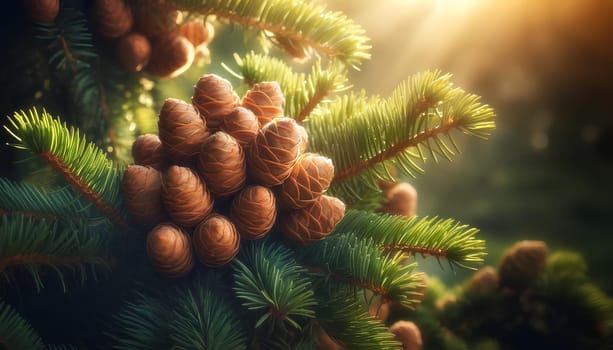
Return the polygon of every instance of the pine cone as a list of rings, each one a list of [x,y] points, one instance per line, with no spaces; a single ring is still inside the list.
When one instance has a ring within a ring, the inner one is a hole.
[[[334,197],[323,195],[317,198],[315,202],[306,208],[290,212],[280,220],[279,229],[285,238],[295,243],[306,245],[318,240],[325,238],[334,228],[343,217],[345,212],[345,206],[342,201]]]
[[[308,153],[301,156],[294,167],[291,174],[280,186],[276,192],[278,201],[283,205],[289,208],[296,209],[303,208],[311,204],[328,189],[334,175],[334,168],[330,159],[316,154]]]
[[[300,152],[303,153],[306,151],[308,144],[308,134],[305,128],[300,125],[298,125],[298,129],[301,139],[300,148]]]
[[[198,81],[194,88],[194,94],[192,98],[192,103],[199,111],[203,118],[205,118],[210,129],[215,129],[219,127],[225,117],[231,113],[238,103],[238,97],[234,91],[229,81],[214,74],[205,74]]]
[[[136,20],[135,27],[137,31],[149,37],[153,37],[170,32],[176,32],[177,28],[176,22],[180,12],[174,10],[172,4],[166,4],[164,0],[140,0],[136,2]]]
[[[133,17],[130,7],[122,0],[96,0],[93,12],[94,19],[98,26],[97,29],[102,36],[109,38],[117,38],[129,32],[133,24]]]
[[[263,82],[254,84],[242,99],[241,105],[253,111],[262,126],[274,119],[283,115],[283,106],[285,102],[284,96],[278,83],[273,81],[274,82]]]
[[[174,222],[185,227],[193,227],[202,221],[205,217],[211,213],[213,206],[211,197],[204,184],[193,170],[175,165],[170,167],[163,173],[162,180],[162,199],[167,212]]]
[[[25,0],[23,3],[27,14],[33,21],[47,23],[53,22],[57,16],[59,12],[59,0]]]
[[[159,137],[163,145],[165,153],[175,162],[188,164],[194,160],[200,152],[202,143],[208,136],[205,123],[193,106],[178,99],[169,98],[165,101],[159,116],[158,126],[159,132]]]
[[[498,270],[501,285],[507,287],[519,290],[524,289],[531,285],[536,278],[542,273],[546,266],[548,251],[547,245],[541,241],[533,241],[526,240],[517,243],[505,251],[501,260]]]
[[[407,321],[398,321],[390,327],[390,331],[394,334],[396,339],[402,343],[404,350],[420,350],[423,343],[420,330],[415,323]]]
[[[497,291],[500,284],[499,277],[497,272],[492,266],[488,266],[481,269],[472,276],[467,283],[466,287],[466,291],[473,294],[481,295],[485,295],[492,294]]]
[[[186,275],[190,272],[194,265],[193,260],[192,245],[189,236],[179,227],[171,223],[163,223],[158,225],[148,233],[146,243],[146,249],[149,259],[157,271],[168,277],[181,277]]]
[[[201,45],[206,45],[209,41],[209,27],[204,24],[202,20],[193,20],[183,23],[179,27],[179,33],[190,41],[195,48]]]
[[[145,134],[137,137],[132,146],[132,154],[135,164],[145,166],[150,166],[158,170],[163,170],[166,166],[168,160],[158,135],[152,134]]]
[[[147,64],[150,58],[151,52],[151,47],[148,39],[144,35],[133,32],[121,38],[118,43],[116,52],[119,63],[126,69],[130,71],[137,72],[141,71]]]
[[[259,128],[258,119],[252,111],[243,107],[236,107],[229,115],[224,118],[220,128],[237,140],[243,149],[248,148],[257,135]]]
[[[166,216],[163,209],[161,194],[161,173],[154,168],[137,165],[131,165],[125,171],[122,184],[122,190],[127,209],[134,221],[144,226],[151,227],[164,220]]]
[[[190,67],[194,60],[195,56],[195,50],[192,44],[185,38],[173,32],[169,32],[160,35],[153,38],[151,44],[151,57],[146,69],[151,74],[164,78],[173,78],[183,73]]]
[[[249,154],[247,160],[248,172],[251,177],[259,184],[267,186],[274,186],[280,184],[289,177],[296,162],[301,153],[301,140],[299,126],[293,119],[285,117],[283,118],[278,118],[267,124],[259,131],[257,136],[249,150]]]
[[[274,195],[270,189],[262,186],[247,186],[239,194],[234,197],[231,206],[231,217],[243,239],[252,240],[264,237],[270,230],[274,224],[276,217],[276,205]]]
[[[417,192],[413,186],[407,183],[399,183],[384,191],[386,199],[382,206],[382,211],[391,215],[400,215],[408,218],[415,217],[417,205]]]
[[[246,168],[244,155],[242,149],[236,140],[226,133],[220,131],[208,137],[202,146],[201,152],[198,159],[199,174],[203,177],[209,189],[216,197],[223,198],[229,197],[240,190],[245,185],[246,179]]]
[[[238,254],[239,250],[240,237],[233,223],[223,216],[214,214],[198,225],[194,231],[193,236],[194,251],[200,262],[207,266],[216,267],[224,265],[228,263]]]

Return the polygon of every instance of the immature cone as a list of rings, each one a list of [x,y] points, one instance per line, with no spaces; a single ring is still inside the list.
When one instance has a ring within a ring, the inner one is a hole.
[[[165,208],[172,220],[178,224],[187,227],[194,227],[204,219],[212,211],[213,205],[210,195],[205,185],[194,171],[188,168],[177,166],[175,165],[170,167],[163,173],[162,180],[162,197]]]
[[[249,175],[259,184],[267,186],[273,186],[280,185],[283,181],[289,177],[296,162],[301,153],[301,138],[298,124],[291,118],[284,117],[278,118],[265,125],[259,132],[249,150],[247,161]]]
[[[25,0],[23,3],[27,14],[33,21],[46,23],[53,22],[57,16],[59,12],[59,0]]]
[[[194,250],[200,262],[207,266],[216,267],[224,265],[228,263],[238,254],[239,250],[240,237],[233,223],[226,218],[220,215],[215,214],[210,216],[196,227],[193,234],[193,238]]]
[[[257,135],[259,130],[259,123],[257,118],[252,111],[243,107],[235,107],[229,115],[224,118],[222,123],[219,128],[224,131],[236,139],[243,148],[249,147]]]
[[[208,136],[205,123],[193,106],[178,99],[169,98],[165,100],[159,116],[158,126],[159,132],[159,137],[164,147],[164,151],[168,154],[172,161],[182,163],[190,163],[200,153],[201,145]]]
[[[189,236],[179,227],[171,223],[163,223],[158,225],[148,233],[146,243],[146,250],[150,261],[157,271],[168,277],[182,277],[189,273],[193,267],[193,258],[192,245]]]
[[[391,215],[400,215],[408,218],[415,217],[417,205],[417,192],[412,185],[403,182],[394,185],[384,191],[384,193],[386,198],[382,206],[382,211]]]
[[[231,216],[240,234],[243,239],[252,240],[264,237],[271,229],[275,222],[276,216],[276,208],[275,197],[271,190],[262,186],[247,186],[239,194],[234,197],[231,206]]]
[[[303,208],[311,204],[328,189],[334,175],[334,168],[330,159],[316,154],[308,153],[299,157],[297,162],[290,175],[280,186],[276,192],[278,201],[288,208],[297,209]]]
[[[158,135],[152,134],[145,134],[137,137],[132,146],[132,154],[135,164],[145,166],[150,166],[158,170],[162,170],[165,168],[168,161],[167,156],[163,149],[163,147]]]
[[[150,227],[164,220],[165,216],[162,203],[161,192],[161,173],[154,168],[137,165],[131,165],[125,171],[122,184],[122,191],[126,204],[127,209],[134,221],[142,225]]]
[[[542,272],[546,266],[548,251],[547,245],[541,241],[532,241],[526,240],[517,243],[505,251],[501,260],[498,270],[501,285],[515,289],[522,289],[528,287]]]
[[[473,294],[482,295],[492,294],[497,291],[500,284],[500,279],[496,270],[492,266],[488,266],[481,269],[472,276],[468,281],[466,287],[466,291]]]
[[[171,4],[167,4],[164,0],[140,0],[136,2],[135,10],[137,10],[135,17],[136,17],[135,29],[139,32],[149,37],[153,37],[170,32],[176,32],[177,28],[176,21],[180,12],[174,11]]]
[[[415,323],[407,321],[398,321],[390,327],[390,331],[394,334],[396,339],[402,343],[404,350],[419,350],[423,344],[420,330]]]
[[[216,197],[223,198],[229,197],[240,190],[245,185],[246,179],[246,168],[244,155],[242,149],[236,140],[225,132],[219,131],[208,137],[203,144],[198,159],[199,174],[203,177],[209,189]]]
[[[345,212],[345,206],[342,201],[334,197],[323,195],[316,199],[314,203],[303,209],[293,211],[283,216],[280,222],[279,227],[284,237],[290,241],[303,245],[306,245],[318,240],[325,238],[334,228],[342,218]]]
[[[195,48],[201,45],[206,45],[209,40],[209,34],[208,27],[204,24],[202,20],[192,20],[187,22],[182,23],[179,27],[179,33],[190,41]]]
[[[229,115],[238,104],[238,97],[234,91],[229,81],[214,74],[205,74],[198,81],[194,88],[194,94],[192,98],[192,103],[199,111],[202,117],[206,119],[209,128],[214,129],[218,128],[226,116]]]
[[[118,43],[116,52],[119,63],[126,69],[130,71],[137,72],[141,71],[147,64],[150,58],[151,52],[151,46],[147,37],[141,34],[133,32],[121,38]]]
[[[274,82],[263,82],[254,84],[242,99],[241,105],[253,111],[258,118],[260,125],[264,125],[274,119],[283,115],[283,106],[285,102],[284,96],[278,83],[273,81]]]
[[[122,0],[96,0],[93,11],[94,20],[97,24],[97,31],[103,36],[109,38],[117,38],[129,32],[133,24],[133,17],[130,7]]]
[[[183,73],[190,67],[194,60],[195,56],[195,51],[193,45],[185,38],[172,32],[168,32],[155,37],[151,40],[151,56],[146,69],[151,74],[164,78],[173,78]]]

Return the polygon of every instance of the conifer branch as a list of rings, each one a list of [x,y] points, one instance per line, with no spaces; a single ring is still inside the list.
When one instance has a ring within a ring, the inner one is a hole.
[[[13,307],[0,300],[0,348],[9,350],[16,349],[42,350],[44,345],[40,337],[37,333],[25,319],[15,311]]]
[[[278,82],[285,97],[284,114],[293,118],[301,124],[328,95],[344,91],[352,86],[346,85],[347,81],[346,71],[343,66],[333,62],[327,68],[323,68],[320,59],[314,64],[309,75],[302,73],[296,73],[283,61],[277,58],[256,54],[252,52],[242,57],[235,55],[235,59],[240,69],[240,74],[233,72],[229,67],[225,68],[245,81],[249,85],[265,81],[274,81]]]
[[[438,259],[447,259],[451,265],[475,270],[475,268],[466,264],[475,264],[482,263],[485,255],[485,240],[474,239],[479,230],[460,223],[451,219],[427,218],[429,217],[407,219],[403,217],[384,214],[370,213],[362,211],[350,210],[335,228],[334,234],[352,234],[365,239],[372,239],[385,252],[401,252],[415,255],[432,256]]]
[[[341,60],[346,64],[357,69],[362,60],[370,58],[369,51],[371,47],[368,42],[364,29],[340,12],[331,12],[322,5],[316,5],[309,2],[299,2],[287,0],[172,0],[180,9],[207,15],[213,15],[239,25],[272,34],[272,41],[291,55],[301,59],[310,55],[310,50],[313,49],[323,55]]]
[[[234,290],[238,298],[246,308],[257,313],[259,318],[256,323],[256,329],[266,322],[271,325],[271,329],[279,327],[283,328],[286,322],[296,329],[301,329],[305,320],[316,317],[313,308],[315,302],[310,282],[306,275],[306,270],[299,266],[293,258],[290,250],[279,244],[268,241],[257,241],[243,246],[239,258],[234,260],[233,264],[235,285]]]
[[[416,264],[401,264],[401,255],[386,256],[372,240],[361,239],[351,234],[346,235],[336,235],[311,245],[302,252],[301,262],[313,272],[322,272],[332,279],[358,287],[367,289],[387,300],[396,302],[408,308],[412,308],[416,302],[417,290],[421,286],[420,276],[411,273]]]
[[[97,207],[102,213],[106,215],[117,225],[124,228],[127,226],[121,212],[122,203],[120,190],[123,171],[122,167],[115,165],[105,157],[104,152],[91,143],[87,142],[85,136],[80,134],[78,130],[71,127],[70,129],[58,119],[53,118],[45,110],[40,116],[35,109],[30,109],[28,113],[24,112],[14,114],[13,118],[8,118],[9,124],[4,127],[19,143],[12,145],[15,147],[29,150],[44,160],[65,177],[65,179]]]

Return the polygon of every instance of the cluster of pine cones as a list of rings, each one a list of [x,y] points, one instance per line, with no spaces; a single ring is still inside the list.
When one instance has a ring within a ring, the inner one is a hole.
[[[172,98],[165,101],[159,116],[159,135],[142,135],[134,142],[132,151],[136,165],[129,166],[124,174],[123,191],[128,211],[135,222],[151,229],[147,237],[147,253],[156,269],[167,276],[183,276],[193,267],[193,252],[202,264],[212,267],[221,266],[231,261],[239,251],[240,239],[255,240],[266,236],[274,227],[281,238],[293,244],[306,244],[326,237],[344,215],[345,205],[339,199],[324,195],[333,178],[334,170],[331,160],[319,155],[305,152],[308,140],[307,132],[291,118],[283,117],[284,97],[277,82],[264,82],[254,85],[241,100],[228,81],[211,73],[201,77],[196,84],[191,104]]]

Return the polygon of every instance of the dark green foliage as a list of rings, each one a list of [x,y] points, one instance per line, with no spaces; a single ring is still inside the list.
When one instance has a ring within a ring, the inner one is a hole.
[[[43,349],[43,343],[39,336],[32,328],[11,306],[0,300],[0,348],[5,349],[23,349],[34,350]]]
[[[416,289],[421,286],[419,274],[411,274],[415,264],[405,264],[400,253],[388,256],[370,239],[361,239],[351,234],[332,236],[322,241],[317,242],[305,248],[301,255],[301,262],[307,266],[313,271],[320,272],[332,279],[365,289],[383,297],[387,300],[392,301],[407,307],[413,307],[419,294]]]
[[[483,262],[485,254],[485,241],[474,239],[479,230],[460,223],[451,219],[430,218],[426,217],[422,218],[415,217],[408,219],[400,216],[396,216],[351,210],[347,212],[344,219],[335,227],[334,234],[353,233],[358,237],[371,238],[385,251],[395,252],[399,251],[415,255],[432,256],[438,259],[447,259],[450,265],[466,268],[475,268],[466,265],[466,263],[474,264]]]
[[[57,222],[48,222],[44,220],[35,220],[17,214],[9,216],[5,215],[0,216],[0,275],[10,282],[13,269],[23,269],[30,273],[37,289],[44,287],[42,275],[50,270],[56,273],[64,289],[66,289],[65,281],[68,273],[79,276],[82,282],[89,274],[95,278],[98,270],[104,271],[108,269],[108,264],[106,260],[108,236],[92,231],[86,226],[60,228]]]
[[[258,314],[258,318],[255,324],[256,329],[264,324],[271,329],[279,327],[285,329],[285,322],[295,328],[300,329],[307,320],[315,317],[314,308],[315,302],[310,281],[306,274],[306,270],[298,265],[293,256],[293,252],[280,244],[268,241],[247,242],[242,248],[239,257],[233,262],[234,276],[234,290],[237,297],[245,308]]]

